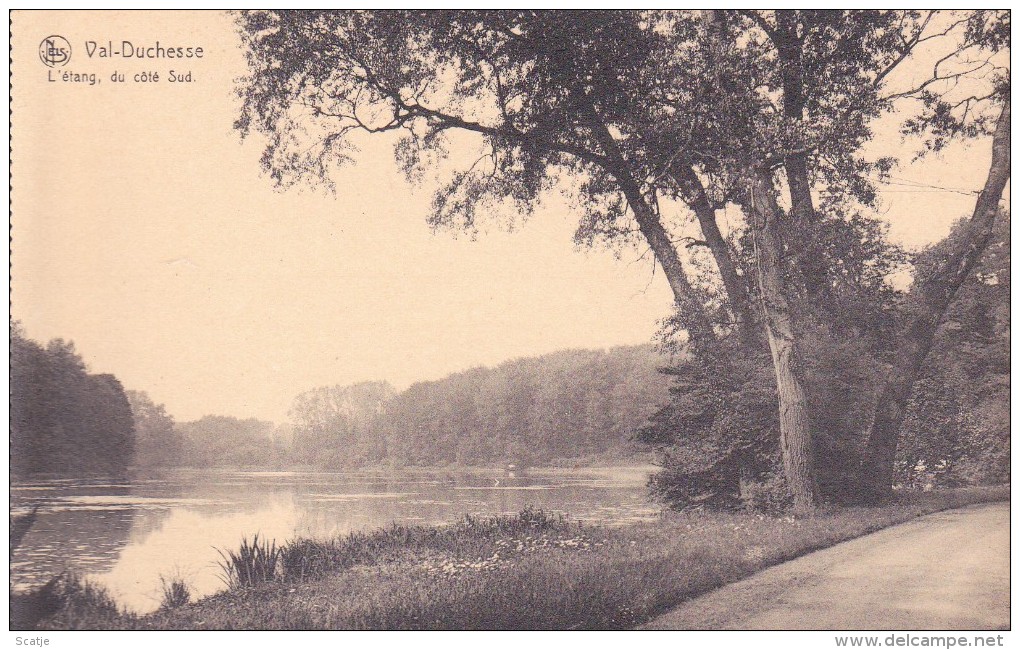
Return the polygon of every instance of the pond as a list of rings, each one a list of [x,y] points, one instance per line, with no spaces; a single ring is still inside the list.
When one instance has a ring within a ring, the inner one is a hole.
[[[160,579],[183,578],[198,597],[223,589],[218,549],[236,549],[242,537],[255,535],[281,543],[298,536],[323,538],[353,531],[380,528],[393,523],[438,524],[455,521],[465,514],[482,515],[518,512],[527,506],[566,514],[572,521],[613,525],[654,518],[660,508],[649,500],[645,484],[651,467],[583,469],[579,470],[531,470],[515,477],[496,471],[305,472],[239,472],[204,470],[181,470],[133,480],[57,479],[13,483],[11,487],[11,513],[22,513],[38,505],[37,520],[11,558],[11,583],[17,589],[41,583],[60,571],[73,571],[105,586],[121,604],[141,614],[158,608],[161,597]]]

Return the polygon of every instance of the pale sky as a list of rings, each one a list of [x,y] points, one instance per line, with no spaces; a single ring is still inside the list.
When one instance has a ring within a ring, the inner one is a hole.
[[[557,194],[512,234],[492,227],[475,239],[431,232],[424,219],[431,189],[409,187],[393,163],[391,148],[380,140],[363,149],[357,164],[336,173],[337,196],[306,190],[276,191],[259,170],[259,142],[241,142],[231,126],[236,114],[233,80],[245,71],[230,17],[210,12],[149,13],[140,15],[17,12],[13,22],[13,243],[12,314],[35,340],[72,339],[93,372],[114,372],[128,389],[143,390],[181,421],[215,413],[283,421],[294,395],[315,386],[385,379],[399,387],[476,366],[573,347],[597,348],[649,342],[672,304],[667,284],[640,251],[626,251],[621,260],[604,251],[578,251],[571,240],[577,217]],[[973,209],[973,198],[955,193],[896,193],[883,194],[884,211],[896,240],[918,247],[946,235],[950,222]],[[982,142],[894,172],[899,176],[954,188],[979,190],[987,171],[990,143]],[[85,41],[203,46],[204,59],[182,62],[88,58]],[[73,45],[72,61],[52,72],[97,73],[99,85],[50,81],[37,53],[41,39],[59,33]],[[148,69],[162,73],[161,84],[111,83],[115,70],[129,77]],[[900,151],[899,137],[887,128],[874,149]],[[168,70],[192,70],[194,83],[165,83]]]

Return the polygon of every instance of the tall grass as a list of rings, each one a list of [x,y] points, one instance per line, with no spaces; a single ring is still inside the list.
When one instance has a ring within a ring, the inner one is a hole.
[[[191,591],[187,583],[180,576],[169,578],[161,576],[160,581],[162,596],[160,607],[164,609],[170,609],[183,606],[189,603],[191,599]]]
[[[222,559],[218,564],[223,572],[221,579],[230,589],[261,585],[278,579],[278,565],[281,555],[281,549],[276,546],[275,540],[269,541],[259,539],[257,532],[250,542],[244,536],[238,551],[217,549]]]
[[[484,517],[466,515],[457,523],[447,526],[402,525],[394,523],[389,527],[373,531],[355,531],[343,536],[328,540],[299,539],[282,546],[280,559],[284,576],[291,581],[300,581],[324,576],[360,565],[375,565],[411,557],[421,558],[431,555],[458,557],[480,557],[495,550],[494,542],[502,538],[570,531],[571,527],[562,514],[554,514],[528,506],[519,513]]]

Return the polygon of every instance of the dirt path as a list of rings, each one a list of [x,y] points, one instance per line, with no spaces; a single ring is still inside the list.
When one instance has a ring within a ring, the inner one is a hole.
[[[1009,503],[993,503],[933,514],[787,562],[688,602],[643,626],[647,629],[780,629],[857,630],[1003,629],[1009,627]]]

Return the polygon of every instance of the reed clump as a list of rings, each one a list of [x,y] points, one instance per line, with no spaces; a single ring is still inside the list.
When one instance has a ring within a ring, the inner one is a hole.
[[[162,596],[160,608],[165,609],[171,609],[187,605],[191,600],[191,590],[187,583],[180,577],[174,577],[170,578],[162,577],[160,579]]]
[[[280,576],[278,569],[282,551],[276,544],[275,540],[261,540],[256,532],[251,541],[244,537],[237,551],[217,549],[222,559],[219,564],[223,572],[221,578],[229,589],[257,586],[277,580]]]

